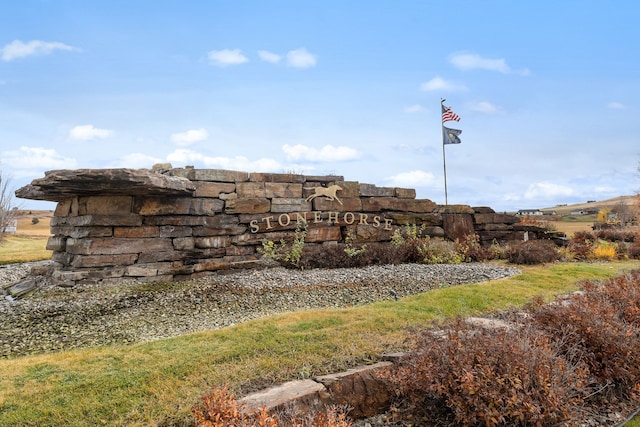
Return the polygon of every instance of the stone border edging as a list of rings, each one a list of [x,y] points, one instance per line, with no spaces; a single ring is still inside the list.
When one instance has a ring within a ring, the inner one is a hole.
[[[339,373],[314,377],[313,379],[295,380],[247,395],[239,400],[245,413],[254,413],[264,407],[269,412],[290,409],[300,413],[308,413],[315,409],[328,405],[346,406],[350,408],[349,416],[354,419],[369,417],[381,413],[389,408],[391,397],[391,393],[378,377],[378,372],[386,370],[394,366],[394,360],[398,360],[401,354],[383,356],[383,361],[370,365],[359,366]]]

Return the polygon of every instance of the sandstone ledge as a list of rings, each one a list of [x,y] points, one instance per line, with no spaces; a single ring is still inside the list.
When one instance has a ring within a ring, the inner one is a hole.
[[[186,178],[164,175],[144,169],[139,170],[123,168],[119,169],[91,169],[69,170],[57,170],[45,172],[45,177],[33,180],[31,184],[16,190],[16,197],[38,200],[60,201],[70,197],[100,195],[108,194],[113,196],[122,195],[191,195],[195,189],[195,185]]]

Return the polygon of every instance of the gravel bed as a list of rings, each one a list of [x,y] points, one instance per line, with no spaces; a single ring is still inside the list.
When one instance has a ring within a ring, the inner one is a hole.
[[[504,278],[519,274],[519,269],[483,263],[423,265],[414,264],[375,266],[351,269],[315,269],[302,271],[274,268],[218,274],[190,282],[152,283],[125,282],[119,285],[80,285],[74,288],[63,288],[46,285],[27,298],[14,301],[0,296],[0,357],[4,358],[84,347],[144,342],[199,331],[215,329],[279,313],[316,308],[343,307],[362,304],[420,293],[436,288]],[[31,265],[27,263],[0,266],[0,287],[13,283],[28,275]]]

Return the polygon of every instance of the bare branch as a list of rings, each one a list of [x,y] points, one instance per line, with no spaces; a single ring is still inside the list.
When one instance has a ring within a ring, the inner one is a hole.
[[[11,225],[16,216],[17,212],[13,204],[13,195],[12,190],[10,187],[11,179],[4,176],[1,169],[0,171],[0,243],[3,241],[7,227]]]

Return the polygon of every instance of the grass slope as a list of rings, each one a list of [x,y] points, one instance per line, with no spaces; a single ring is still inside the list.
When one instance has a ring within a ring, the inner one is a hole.
[[[582,203],[570,204],[552,207],[542,208],[540,209],[544,211],[555,211],[559,215],[569,215],[571,211],[587,209],[598,209],[605,207],[611,209],[621,205],[630,206],[638,202],[638,195],[628,195],[626,196],[621,196],[609,199],[594,201],[590,203]]]
[[[52,211],[20,211],[17,215],[18,224],[16,234],[6,234],[0,244],[0,264],[5,264],[32,261],[46,260],[51,258],[52,251],[46,250],[47,239],[51,236],[50,225],[50,221],[53,215]],[[34,225],[34,218],[37,219]]]
[[[383,352],[402,350],[408,328],[422,326],[446,317],[475,315],[522,305],[538,294],[550,301],[555,295],[576,290],[580,279],[613,277],[622,270],[640,268],[640,261],[609,263],[566,263],[524,268],[521,275],[508,279],[441,289],[402,299],[349,308],[297,312],[254,321],[223,329],[129,346],[98,348],[0,360],[0,425],[22,426],[151,425],[191,425],[190,409],[204,392],[216,385],[227,384],[236,391],[245,392],[280,382],[343,370],[348,367],[374,360]]]
[[[17,263],[31,261],[46,260],[51,258],[52,251],[46,250],[47,238],[39,237],[22,237],[11,235],[7,235],[0,244],[0,264],[4,264]]]

